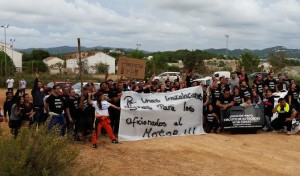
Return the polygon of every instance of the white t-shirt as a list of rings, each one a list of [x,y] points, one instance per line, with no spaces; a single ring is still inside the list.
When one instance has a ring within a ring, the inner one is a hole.
[[[97,101],[93,101],[92,105],[95,109],[97,115],[105,116],[109,116],[108,109],[111,105],[111,103],[110,103],[105,100],[106,101],[101,101],[102,107],[102,109],[99,108],[97,104]]]
[[[19,88],[24,89],[26,88],[26,84],[27,84],[25,80],[20,80],[20,83],[21,87]]]
[[[7,88],[13,88],[14,80],[12,79],[7,79],[6,84],[7,82]]]

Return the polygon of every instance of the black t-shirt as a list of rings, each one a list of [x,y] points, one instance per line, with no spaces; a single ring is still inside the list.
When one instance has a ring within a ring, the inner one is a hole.
[[[65,101],[63,96],[61,95],[56,96],[52,94],[53,95],[51,95],[47,98],[46,102],[49,106],[49,110],[52,112],[56,113],[57,114],[62,114],[62,113],[64,109],[64,105]]]
[[[110,89],[107,90],[99,89],[98,93],[99,92],[103,93],[103,94],[106,98],[110,99],[114,98],[112,96],[114,92],[113,89],[108,88]]]
[[[234,106],[240,106],[242,103],[243,93],[242,95],[241,93],[237,95],[233,95],[234,101]]]
[[[140,88],[135,92],[140,93],[150,93],[151,92],[150,88],[145,88],[147,89],[141,88]]]
[[[233,97],[230,95],[229,97],[225,98],[223,94],[222,97],[221,95],[219,99],[218,99],[222,105],[226,105],[231,103],[233,101]]]
[[[219,89],[213,89],[211,90],[212,100],[212,104],[214,107],[216,103],[219,98],[220,98],[221,92]]]
[[[283,79],[283,81],[284,81],[286,85],[290,85],[291,83],[291,79]]]
[[[214,111],[208,111],[206,115],[207,122],[213,122],[215,117],[214,115],[215,115]]]
[[[229,90],[230,88],[230,86],[228,85],[218,84],[218,89],[220,90],[221,94],[223,94],[225,89]]]
[[[91,117],[94,117],[95,115],[95,109],[92,105],[88,103],[88,96],[85,96],[84,100],[83,101],[83,110],[82,108],[83,114],[82,113],[84,119],[85,116]],[[97,100],[96,99],[94,95],[91,95],[91,100],[93,101]]]
[[[271,91],[272,93],[276,92],[277,81],[275,79],[269,80],[271,79],[266,79],[264,82],[264,84],[268,86],[268,87]]]
[[[165,91],[163,92],[171,92],[172,90],[172,88],[170,87],[165,87]]]
[[[113,98],[118,97],[121,92],[122,94],[122,91],[118,90],[116,90],[113,92],[112,93],[110,96]],[[120,99],[116,102],[110,102],[113,104],[119,107],[120,107]]]
[[[70,113],[71,117],[77,119],[78,115],[78,107],[80,99],[77,97],[73,98],[75,99],[68,98],[66,101],[66,108],[69,108]]]
[[[299,95],[298,92],[299,91],[293,90],[295,91],[289,90],[288,92],[288,96],[291,96],[291,102],[292,104],[296,104],[299,102],[297,100]]]
[[[186,77],[186,87],[191,87],[191,85],[193,81],[192,77],[188,75]]]
[[[31,101],[28,105],[24,104],[23,107],[24,108],[23,113],[24,111],[22,118],[25,120],[29,120],[29,115],[27,115],[25,114],[31,112],[34,108],[33,102],[32,104]]]
[[[258,95],[259,93],[260,96],[263,95],[263,83],[264,85],[263,81],[257,82],[258,81],[254,81],[253,84],[254,87]]]
[[[250,99],[251,95],[251,89],[248,87],[244,88],[240,88],[240,94],[244,97],[249,97]]]
[[[288,86],[284,81],[280,82],[278,80],[277,85],[278,91],[285,90],[289,89],[288,88]]]

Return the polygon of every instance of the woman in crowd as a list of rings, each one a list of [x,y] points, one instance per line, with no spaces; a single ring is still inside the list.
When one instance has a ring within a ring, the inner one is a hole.
[[[234,106],[240,106],[243,102],[244,104],[244,98],[242,94],[241,94],[238,86],[234,86],[233,89]]]
[[[253,105],[260,104],[262,101],[259,95],[258,95],[256,90],[254,88],[251,93],[251,101]]]
[[[26,122],[29,126],[29,124],[33,124],[34,123],[34,119],[33,118],[35,113],[34,108],[34,106],[32,102],[30,102],[30,99],[29,94],[26,93],[23,95],[24,99],[24,113],[22,115],[22,126],[26,124]]]
[[[112,141],[112,143],[118,143],[114,134],[112,128],[110,124],[111,121],[109,116],[108,109],[110,107],[116,109],[121,110],[121,108],[114,105],[106,101],[104,94],[100,93],[98,93],[98,98],[96,101],[92,101],[91,97],[92,95],[89,91],[88,96],[88,103],[92,105],[95,109],[96,114],[95,123],[95,127],[93,133],[93,137],[92,141],[93,145],[93,148],[97,148],[97,143],[98,137],[101,132],[101,128],[103,127],[106,131],[108,135]]]
[[[21,126],[21,119],[22,115],[24,112],[24,97],[20,96],[19,98],[18,96],[16,103],[11,107],[10,124],[11,129],[12,133],[14,136],[16,138],[19,132],[19,130]]]

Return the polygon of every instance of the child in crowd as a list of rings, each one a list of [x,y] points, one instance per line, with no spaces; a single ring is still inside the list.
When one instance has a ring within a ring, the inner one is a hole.
[[[253,105],[251,101],[251,98],[249,97],[244,97],[244,103],[243,103],[239,105],[243,107],[246,108]]]

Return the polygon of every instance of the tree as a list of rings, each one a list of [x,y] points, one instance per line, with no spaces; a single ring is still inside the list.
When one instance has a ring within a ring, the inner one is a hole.
[[[32,59],[35,60],[42,60],[50,56],[49,52],[48,51],[44,51],[44,50],[39,49],[37,50],[33,50],[31,54]]]
[[[8,55],[6,55],[7,69],[7,74],[10,75],[14,75],[14,74],[16,71],[16,69],[12,60]],[[3,76],[5,75],[5,53],[2,51],[0,51],[0,75]]]
[[[92,67],[96,70],[96,73],[101,74],[103,74],[108,73],[109,65],[108,65],[104,63],[101,62]]]
[[[128,56],[126,57],[133,58],[139,58],[140,59],[145,57],[146,56],[145,53],[137,49],[135,50],[134,50],[126,55]]]
[[[286,53],[282,51],[278,51],[280,52],[270,53],[268,56],[268,61],[272,67],[275,72],[280,70],[286,66],[287,66],[287,62],[288,64],[286,57]]]
[[[23,53],[22,59],[23,57],[23,62],[25,62],[33,60],[42,60],[50,56],[49,52],[48,51],[44,51],[44,50],[39,49],[37,50],[31,50],[33,51],[29,54],[27,53]]]
[[[259,70],[258,66],[260,61],[258,57],[249,52],[247,52],[243,54],[242,53],[241,58],[239,62],[239,65],[245,67],[245,68],[247,71],[247,72],[251,73]]]
[[[48,70],[48,68],[46,64],[42,61],[29,61],[25,63],[25,71],[28,73],[33,73],[37,71],[42,72],[47,72]]]

